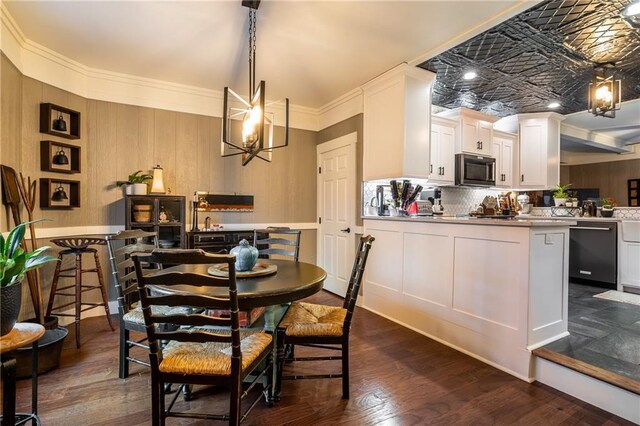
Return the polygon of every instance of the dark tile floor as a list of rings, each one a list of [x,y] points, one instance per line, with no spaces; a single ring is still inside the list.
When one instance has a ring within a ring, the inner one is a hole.
[[[569,336],[545,346],[545,348],[633,379],[640,381],[640,305],[612,301],[592,297],[608,290],[571,282],[569,289]]]

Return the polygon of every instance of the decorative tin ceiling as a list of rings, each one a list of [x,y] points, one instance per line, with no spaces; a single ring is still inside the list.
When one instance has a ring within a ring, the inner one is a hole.
[[[504,116],[519,113],[549,111],[548,104],[552,101],[559,101],[562,106],[554,111],[565,114],[587,109],[588,86],[591,79],[594,65],[609,62],[615,63],[618,78],[622,80],[622,101],[640,98],[640,27],[638,18],[625,17],[622,13],[632,0],[549,0],[423,63],[421,67],[437,73],[433,94],[433,103],[441,107],[452,108],[463,106],[495,115]],[[478,74],[474,80],[463,80],[462,75],[471,69]]]

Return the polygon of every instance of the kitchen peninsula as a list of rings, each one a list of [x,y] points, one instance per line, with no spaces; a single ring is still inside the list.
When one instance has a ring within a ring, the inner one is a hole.
[[[567,335],[567,313],[569,232],[572,221],[480,219],[446,217],[441,218],[364,217],[364,233],[373,235],[378,243],[378,250],[372,251],[363,291],[363,307],[490,364],[526,381],[535,380],[531,350]]]

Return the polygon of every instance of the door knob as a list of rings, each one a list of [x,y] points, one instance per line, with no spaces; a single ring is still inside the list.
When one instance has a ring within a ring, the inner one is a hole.
[[[342,229],[340,230],[341,232],[350,233],[350,229],[349,227],[345,229]]]

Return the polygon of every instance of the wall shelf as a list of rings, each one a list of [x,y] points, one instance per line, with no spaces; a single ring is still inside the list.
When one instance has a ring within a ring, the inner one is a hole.
[[[64,107],[49,103],[40,103],[40,132],[68,139],[80,139],[80,112],[69,109]],[[66,123],[66,131],[55,130],[53,124],[61,114]]]
[[[41,142],[40,153],[41,171],[70,174],[81,173],[81,148],[77,146],[59,142],[46,140]],[[69,163],[65,165],[55,164],[54,159],[55,155],[61,150],[64,152],[69,160]]]
[[[65,210],[80,207],[80,181],[62,179],[40,178],[40,209],[57,210]],[[62,201],[53,201],[52,197],[57,187],[62,186],[69,199]]]

